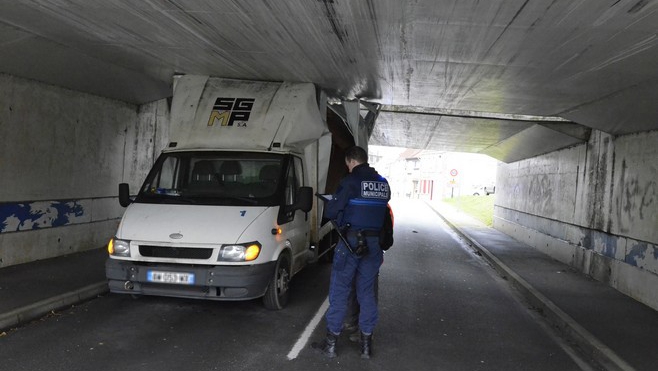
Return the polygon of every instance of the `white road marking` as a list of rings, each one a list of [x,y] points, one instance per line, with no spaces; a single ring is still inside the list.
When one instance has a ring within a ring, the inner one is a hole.
[[[306,346],[310,337],[320,321],[327,310],[329,305],[329,301],[328,297],[327,297],[311,321],[310,321],[302,334],[290,351],[287,356],[288,360],[292,360],[296,358],[304,347]]]

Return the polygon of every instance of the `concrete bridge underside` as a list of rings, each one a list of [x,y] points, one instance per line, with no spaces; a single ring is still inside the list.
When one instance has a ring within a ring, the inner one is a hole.
[[[127,182],[136,190],[168,137],[171,79],[175,72],[247,79],[314,82],[337,100],[363,101],[380,107],[370,144],[482,153],[503,161],[498,170],[495,227],[658,309],[658,173],[655,161],[658,144],[658,37],[658,0],[585,0],[573,2],[508,0],[414,1],[385,0],[352,2],[328,1],[243,2],[230,0],[211,2],[126,2],[115,0],[91,3],[80,1],[2,2],[0,10],[0,267],[102,246],[112,236],[122,212],[116,200],[116,183]]]

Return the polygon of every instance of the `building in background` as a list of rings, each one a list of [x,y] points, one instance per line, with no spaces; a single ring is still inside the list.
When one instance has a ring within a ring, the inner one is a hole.
[[[499,161],[482,154],[448,152],[375,146],[369,146],[369,163],[377,169],[379,173],[386,177],[392,189],[392,196],[413,199],[438,200],[445,198],[477,194],[484,195],[483,189],[491,190],[495,187],[496,171]]]

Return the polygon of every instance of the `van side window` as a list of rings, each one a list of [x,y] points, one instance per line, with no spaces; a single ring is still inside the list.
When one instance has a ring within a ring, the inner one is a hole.
[[[296,200],[296,195],[299,188],[304,184],[303,179],[303,170],[301,158],[293,157],[293,160],[291,164],[288,169],[288,173],[286,181],[285,200],[285,205],[293,205]]]
[[[286,180],[285,197],[285,205],[292,205],[295,203],[295,199],[296,191],[298,187],[297,178],[295,174],[295,166],[288,166],[288,172]]]
[[[177,181],[179,166],[179,158],[171,156],[167,158],[163,163],[160,171],[157,175],[152,186],[155,188],[168,189],[176,189],[178,186]]]
[[[304,177],[304,173],[303,168],[302,161],[299,157],[294,157],[295,172],[297,180],[298,187],[304,186],[305,184]]]

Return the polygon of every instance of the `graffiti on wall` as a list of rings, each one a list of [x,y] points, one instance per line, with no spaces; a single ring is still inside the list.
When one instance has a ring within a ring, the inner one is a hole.
[[[531,177],[528,189],[527,199],[532,200],[531,204],[534,208],[533,211],[538,212],[542,215],[550,215],[554,212],[553,197],[553,193],[554,191],[548,174],[538,174]]]
[[[620,232],[627,233],[635,227],[648,225],[651,226],[655,211],[657,207],[658,195],[658,186],[655,179],[645,179],[641,180],[639,174],[630,173],[625,160],[622,161],[621,182],[621,188],[619,197],[617,203],[617,210],[620,226]]]
[[[71,201],[48,201],[21,203],[6,203],[0,204],[0,233],[14,232],[56,227],[72,224],[84,223],[89,221],[89,217],[85,213],[85,203],[78,200]]]
[[[647,211],[651,213],[655,200],[657,187],[655,181],[651,181],[647,184],[643,186],[636,178],[625,180],[623,185],[622,204],[622,211],[629,216],[631,222],[637,214],[640,220],[644,220],[648,215]]]

